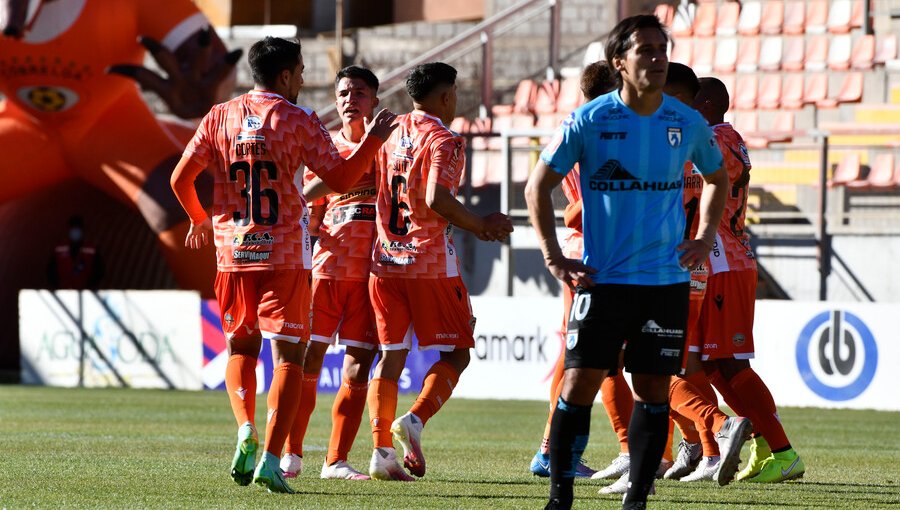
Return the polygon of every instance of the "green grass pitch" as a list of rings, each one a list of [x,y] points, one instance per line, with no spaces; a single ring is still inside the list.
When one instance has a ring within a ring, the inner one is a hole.
[[[3,435],[0,462],[0,509],[40,508],[259,509],[509,509],[542,508],[548,491],[548,480],[532,476],[527,469],[543,430],[548,405],[540,402],[452,399],[424,430],[422,444],[428,460],[428,476],[414,483],[355,482],[318,479],[329,433],[332,395],[320,395],[305,443],[305,471],[291,483],[299,495],[271,495],[254,485],[239,488],[227,475],[237,433],[226,398],[221,392],[173,392],[141,390],[81,390],[38,387],[0,386],[0,429]],[[654,509],[857,509],[900,508],[900,413],[789,408],[780,410],[788,435],[805,461],[808,473],[801,481],[775,485],[736,483],[721,489],[713,483],[686,484],[660,480],[649,506]],[[586,460],[593,468],[603,467],[618,451],[602,406],[596,405]],[[576,481],[576,508],[619,509],[620,498],[598,495],[599,481]],[[372,444],[366,418],[350,457],[351,464],[366,472]],[[257,423],[264,424],[265,399],[259,396]],[[411,398],[401,396],[399,410],[407,409]]]

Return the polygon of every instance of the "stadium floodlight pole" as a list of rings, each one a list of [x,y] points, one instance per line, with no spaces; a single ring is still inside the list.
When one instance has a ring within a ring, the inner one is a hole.
[[[546,77],[548,81],[556,80],[559,75],[560,31],[560,13],[562,0],[548,0],[550,7],[550,30],[549,53],[549,60],[548,67],[546,71]]]
[[[830,240],[828,236],[827,227],[827,178],[829,143],[828,133],[823,131],[814,131],[809,134],[815,138],[821,140],[820,165],[818,182],[819,190],[817,213],[817,258],[819,273],[819,301],[827,301],[827,280],[830,272],[831,252]]]

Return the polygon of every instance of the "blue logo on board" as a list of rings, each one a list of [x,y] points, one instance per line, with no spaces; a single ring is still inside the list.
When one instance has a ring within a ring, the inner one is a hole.
[[[802,329],[796,345],[796,362],[801,376],[808,387],[817,395],[830,401],[844,401],[852,399],[863,393],[873,380],[878,364],[878,350],[874,336],[864,322],[858,316],[846,311],[835,310],[820,313],[811,319]]]

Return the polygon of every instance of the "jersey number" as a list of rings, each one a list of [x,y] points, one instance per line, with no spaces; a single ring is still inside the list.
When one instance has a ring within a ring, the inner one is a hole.
[[[401,194],[405,194],[407,189],[407,181],[405,177],[401,175],[395,175],[391,181],[391,203],[389,227],[390,232],[399,236],[405,236],[408,232],[410,221],[406,215],[403,215],[402,224],[398,225],[398,221],[401,215],[400,210],[409,211],[408,204],[400,200]]]
[[[739,224],[747,206],[749,177],[749,168],[745,168],[740,178],[734,182],[731,191],[731,198],[737,198],[742,195],[741,200],[741,204],[736,210],[730,219],[730,228],[735,237],[741,237],[744,231],[743,224]]]
[[[278,195],[274,189],[261,187],[260,176],[264,171],[270,183],[278,178],[278,171],[273,161],[254,161],[252,167],[248,161],[238,161],[231,164],[229,168],[229,178],[231,182],[239,182],[238,173],[244,173],[244,187],[241,191],[241,196],[245,202],[244,211],[233,211],[233,220],[236,226],[247,226],[251,220],[258,225],[275,225],[278,220]],[[262,201],[264,197],[268,200],[268,210],[265,216],[262,212]]]
[[[685,240],[690,240],[690,232],[697,212],[699,201],[698,197],[694,197],[685,204],[685,208],[687,213],[685,230],[684,235]]]

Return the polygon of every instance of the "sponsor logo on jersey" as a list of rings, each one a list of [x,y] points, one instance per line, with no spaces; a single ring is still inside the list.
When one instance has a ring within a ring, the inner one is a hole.
[[[681,349],[660,348],[660,356],[665,357],[680,357],[681,353]]]
[[[627,137],[627,132],[601,132],[599,138],[602,140],[625,140]]]
[[[395,256],[384,254],[379,254],[379,262],[384,264],[391,265],[397,265],[401,266],[410,265],[415,263],[415,257],[409,256],[404,257],[400,256]]]
[[[684,116],[679,113],[675,110],[670,108],[666,108],[657,118],[658,120],[668,122],[682,122],[685,120]]]
[[[670,146],[674,148],[680,146],[682,141],[682,129],[679,127],[667,127],[667,140]]]
[[[236,140],[239,142],[256,141],[265,141],[265,136],[261,135],[256,135],[245,132],[240,132],[237,136]]]
[[[641,330],[644,333],[652,334],[660,337],[673,338],[680,338],[684,336],[684,329],[674,329],[664,328],[658,325],[653,319],[647,321]]]
[[[236,262],[254,262],[265,261],[269,259],[271,255],[272,251],[257,251],[235,250],[232,253],[233,260]]]
[[[232,246],[264,246],[273,245],[276,239],[276,238],[267,232],[262,233],[257,233],[235,234],[232,240]]]
[[[255,115],[251,115],[244,118],[242,122],[242,128],[247,131],[255,131],[262,128],[263,124],[261,118]]]
[[[284,328],[289,328],[302,330],[304,329],[304,325],[300,323],[295,323],[286,321],[282,323]]]
[[[385,251],[398,252],[405,252],[418,253],[418,248],[416,244],[412,242],[404,243],[397,241],[391,241],[381,240],[381,246]]]
[[[332,225],[336,226],[345,223],[352,221],[367,221],[374,222],[376,214],[374,204],[350,204],[332,209]]]
[[[631,116],[621,107],[617,106],[613,106],[607,110],[602,116],[601,114],[601,120],[607,121],[614,120],[620,120],[629,118]]]
[[[607,192],[632,191],[665,191],[682,189],[684,179],[678,179],[670,182],[662,181],[644,181],[631,174],[618,160],[610,159],[591,175],[589,181],[589,189],[596,191]]]

